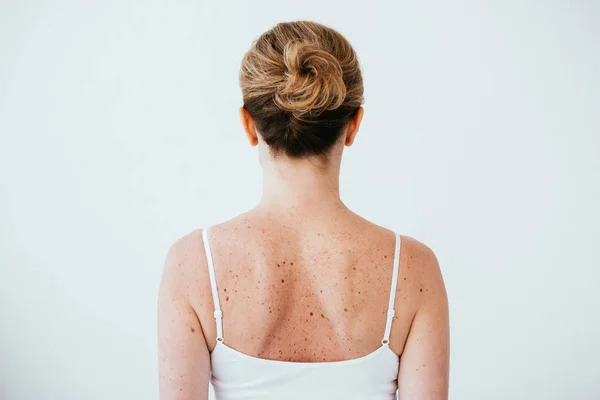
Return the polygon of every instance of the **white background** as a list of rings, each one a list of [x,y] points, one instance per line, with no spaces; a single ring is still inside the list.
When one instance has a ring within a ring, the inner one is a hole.
[[[299,5],[278,1],[49,1],[3,0],[0,5],[0,396],[1,400],[158,399],[156,300],[162,266],[169,244],[191,230],[228,219],[255,205],[261,193],[261,172],[255,148],[248,145],[237,117],[241,98],[237,79],[241,56],[261,33],[281,21],[311,19],[337,29],[351,41],[361,60],[365,86],[365,116],[355,144],[346,150],[341,175],[341,198],[352,209],[368,219],[428,244],[438,256],[449,294],[451,317],[451,399],[600,399],[600,271],[600,76],[600,3],[591,1],[437,1],[397,2],[301,1]]]

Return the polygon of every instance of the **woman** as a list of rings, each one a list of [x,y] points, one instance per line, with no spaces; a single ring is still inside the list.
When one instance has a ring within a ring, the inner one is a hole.
[[[363,85],[358,59],[350,43],[339,33],[314,21],[280,23],[257,39],[242,61],[240,77],[244,105],[240,109],[241,121],[250,145],[257,146],[264,175],[263,197],[253,209],[228,221],[193,231],[176,241],[169,249],[161,282],[158,309],[160,399],[207,399],[210,379],[218,399],[392,399],[397,395],[402,399],[446,399],[448,390],[449,340],[447,295],[436,257],[430,248],[414,239],[368,221],[348,209],[339,197],[339,174],[343,147],[352,145],[363,117]]]

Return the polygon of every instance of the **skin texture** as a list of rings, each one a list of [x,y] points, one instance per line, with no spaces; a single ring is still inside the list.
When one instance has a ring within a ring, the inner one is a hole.
[[[331,152],[327,164],[316,158],[293,160],[283,158],[273,159],[245,110],[240,107],[240,118],[250,145],[258,147],[264,175],[263,195],[254,209],[211,227],[209,234],[223,318],[224,339],[227,345],[246,354],[267,359],[308,362],[338,361],[361,357],[378,348],[384,332],[395,243],[393,232],[361,217],[347,208],[339,197],[339,172],[343,148],[354,143],[363,115],[362,107]],[[213,313],[214,308],[201,229],[196,229],[180,238],[171,245],[166,258],[158,298],[159,380],[161,400],[188,399],[207,399],[210,374],[210,353],[216,344],[216,328]],[[448,399],[449,331],[447,294],[436,256],[430,248],[412,237],[402,235],[401,255],[394,317],[389,346],[400,358],[398,399]]]

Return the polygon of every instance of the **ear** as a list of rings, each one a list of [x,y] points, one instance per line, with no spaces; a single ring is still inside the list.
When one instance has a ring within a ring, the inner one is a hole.
[[[364,107],[360,106],[353,117],[349,121],[347,124],[347,130],[345,142],[345,145],[348,146],[352,145],[360,126],[364,112]]]
[[[248,111],[242,106],[239,110],[240,120],[242,124],[244,130],[251,146],[255,146],[258,144],[258,140],[255,126],[253,121]]]

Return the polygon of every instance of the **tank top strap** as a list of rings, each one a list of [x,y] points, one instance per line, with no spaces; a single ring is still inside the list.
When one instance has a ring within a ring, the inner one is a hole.
[[[381,342],[384,345],[388,345],[392,322],[395,314],[394,305],[397,286],[398,274],[400,259],[401,235],[395,232],[395,248],[393,266],[393,270],[390,294],[387,313],[387,317],[385,330],[383,338]]]
[[[202,234],[208,267],[210,281],[212,294],[214,305],[214,313],[213,313],[216,323],[216,331],[217,335],[216,340],[222,342],[223,342],[222,324],[222,312],[220,308],[219,296],[218,295],[216,280],[214,269],[213,259],[208,237],[208,227],[202,230]]]

